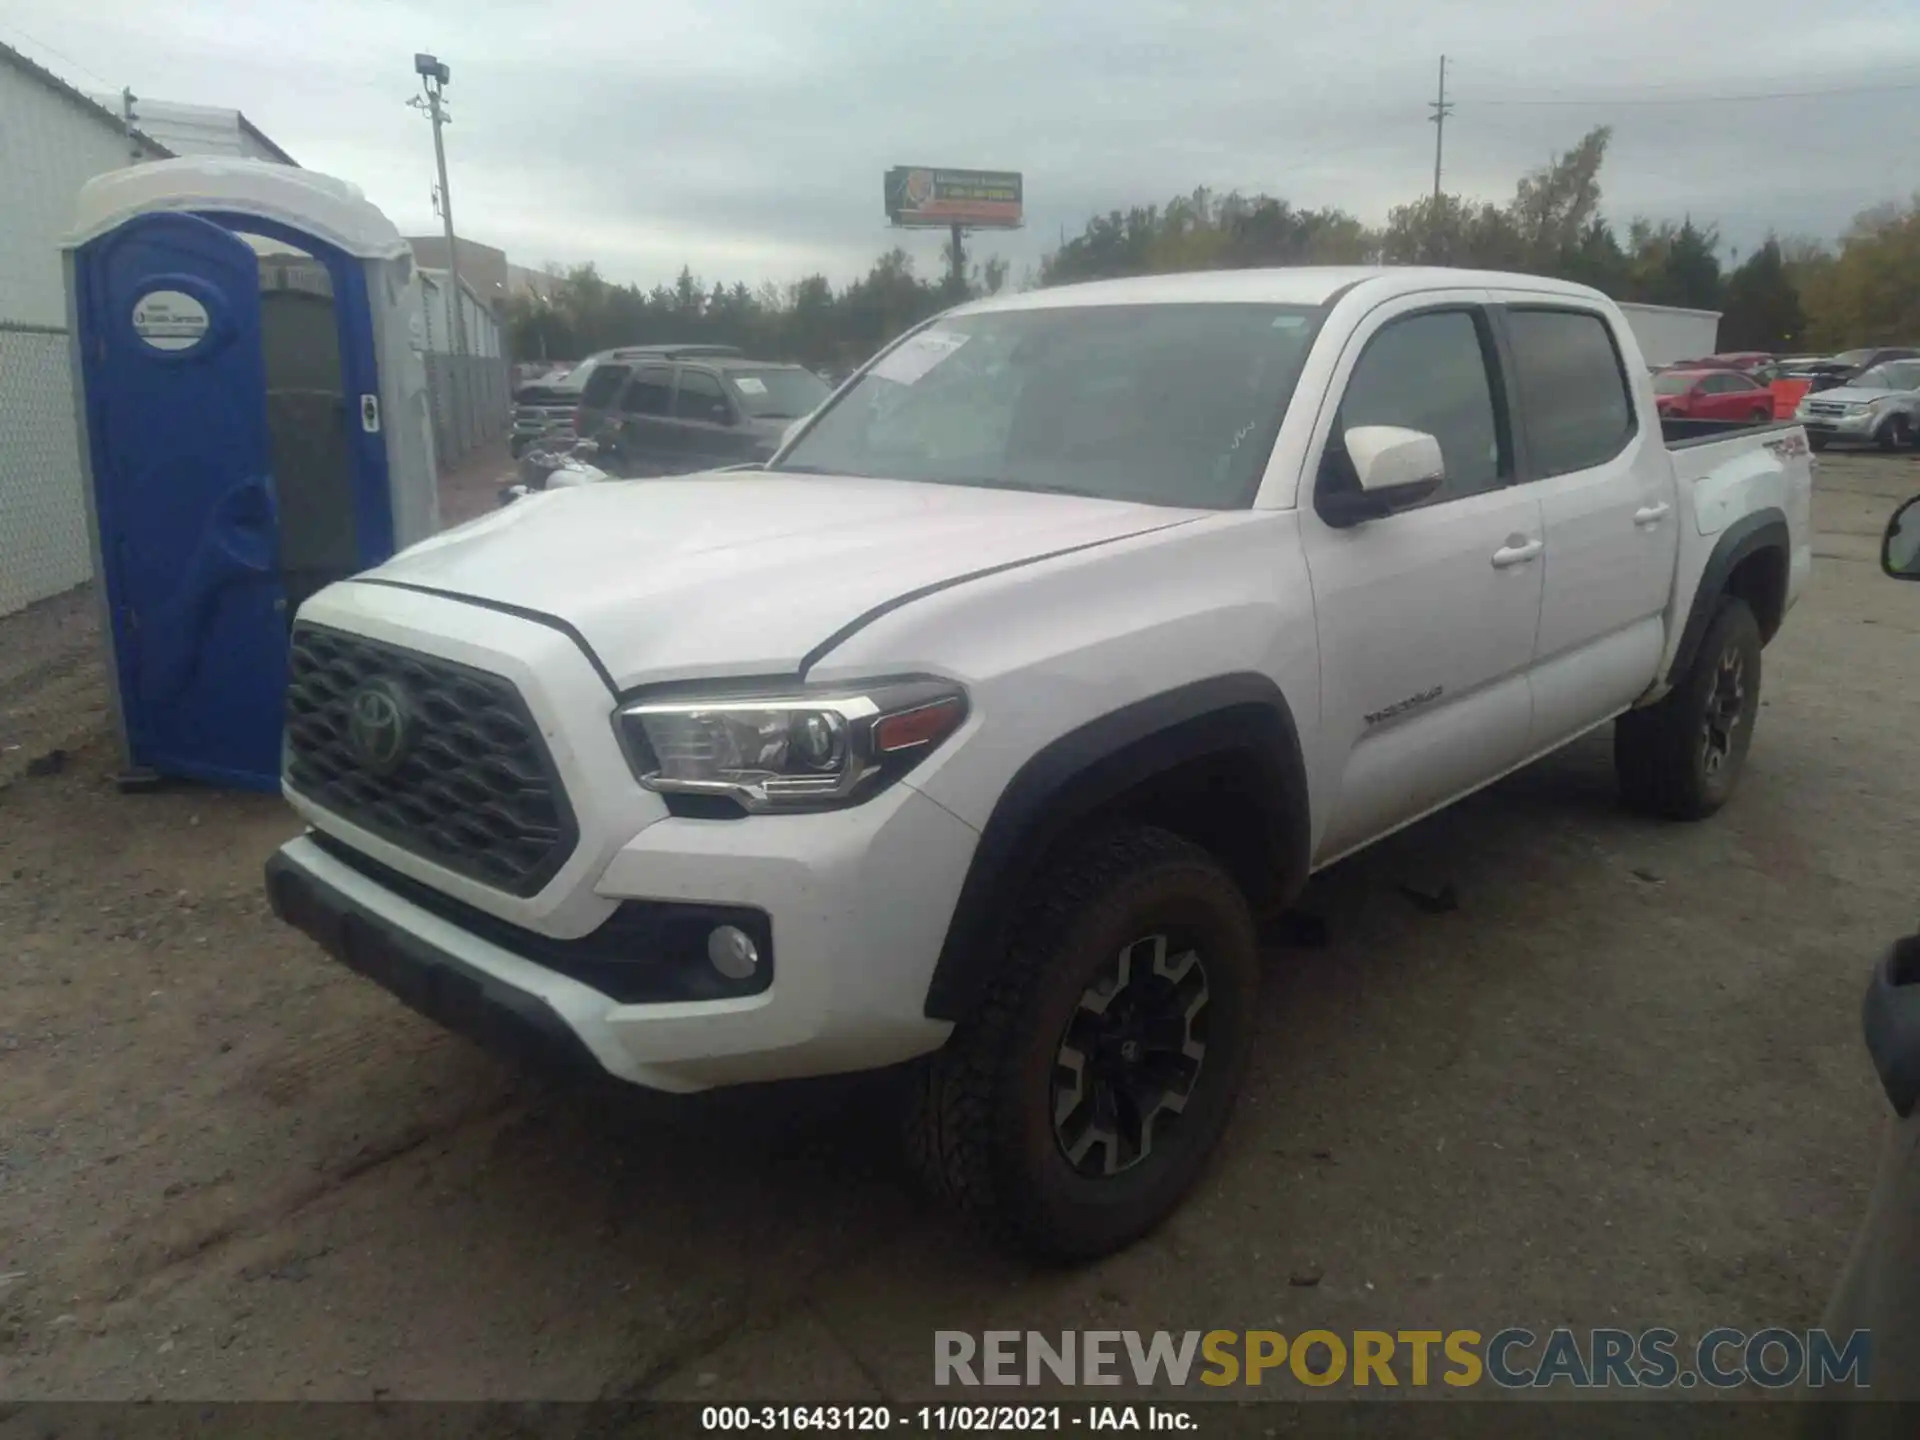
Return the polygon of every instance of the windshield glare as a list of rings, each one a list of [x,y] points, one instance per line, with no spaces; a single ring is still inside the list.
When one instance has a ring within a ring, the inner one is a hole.
[[[832,391],[819,377],[806,370],[794,367],[729,371],[727,378],[742,409],[750,417],[764,419],[799,419],[809,414],[828,398]]]
[[[905,340],[859,378],[773,468],[783,470],[1082,494],[1159,505],[1219,509],[1249,505],[1312,338],[1317,311],[1311,307],[1246,304],[1057,306],[949,317]]]

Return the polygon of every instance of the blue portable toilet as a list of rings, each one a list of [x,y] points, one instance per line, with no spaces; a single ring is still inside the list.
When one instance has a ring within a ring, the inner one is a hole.
[[[298,604],[323,585],[377,563],[439,528],[419,295],[410,251],[391,222],[351,184],[284,164],[190,156],[102,174],[83,187],[65,256],[81,447],[112,696],[128,783],[168,775],[241,788],[277,790],[289,627]]]

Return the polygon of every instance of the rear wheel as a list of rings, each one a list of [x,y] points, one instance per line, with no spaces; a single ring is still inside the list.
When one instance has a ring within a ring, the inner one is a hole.
[[[1752,418],[1755,423],[1765,423],[1773,418],[1773,411],[1769,408],[1756,408],[1752,413]]]
[[[1616,773],[1624,800],[1633,808],[1672,819],[1697,820],[1716,812],[1729,798],[1743,768],[1757,715],[1761,677],[1761,641],[1757,622],[1745,601],[1727,596],[1722,599],[1689,669],[1661,703],[1623,715],[1615,722],[1614,749]]]
[[[917,1076],[908,1136],[909,1150],[932,1187],[999,1245],[1030,1257],[1058,1260],[1088,1259],[1120,1248],[1155,1226],[1177,1206],[1225,1129],[1250,1054],[1257,972],[1254,926],[1242,894],[1207,852],[1162,830],[1129,825],[1078,846],[1042,877],[1010,929],[1008,945],[988,995]]]

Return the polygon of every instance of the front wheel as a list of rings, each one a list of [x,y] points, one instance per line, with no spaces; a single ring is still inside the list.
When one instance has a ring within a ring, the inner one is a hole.
[[[1807,435],[1810,449],[1815,452],[1821,452],[1827,448],[1828,440],[1824,434],[1818,431],[1808,430]]]
[[[908,1148],[930,1185],[1000,1246],[1035,1259],[1083,1260],[1114,1251],[1151,1229],[1176,1208],[1226,1127],[1251,1049],[1257,974],[1254,928],[1247,904],[1231,878],[1207,852],[1163,830],[1127,825],[1080,844],[1043,875],[1009,928],[1006,947],[988,994],[917,1075],[909,1121]]]
[[[1882,428],[1875,438],[1880,449],[1886,453],[1909,447],[1912,443],[1912,429],[1906,415],[1896,413]]]
[[[1712,814],[1728,800],[1744,765],[1757,715],[1761,678],[1761,641],[1757,621],[1744,600],[1724,596],[1688,670],[1659,704],[1624,714],[1615,722],[1614,751],[1616,774],[1624,800],[1634,809],[1672,819],[1697,820]]]

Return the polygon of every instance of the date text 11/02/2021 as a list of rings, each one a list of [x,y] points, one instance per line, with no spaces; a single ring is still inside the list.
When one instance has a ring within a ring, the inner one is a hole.
[[[877,1433],[896,1430],[909,1434],[976,1433],[1056,1433],[1075,1430],[1095,1432],[1112,1431],[1193,1432],[1200,1426],[1192,1410],[1169,1406],[1123,1403],[1107,1405],[1009,1405],[969,1404],[922,1406],[855,1405],[703,1406],[701,1413],[701,1430],[744,1432],[840,1431]]]

